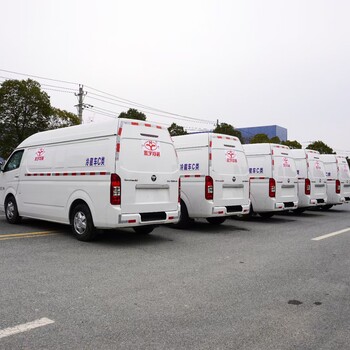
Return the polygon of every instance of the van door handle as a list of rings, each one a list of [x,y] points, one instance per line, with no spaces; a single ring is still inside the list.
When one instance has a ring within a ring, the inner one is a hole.
[[[15,175],[14,178],[19,178],[19,175]]]

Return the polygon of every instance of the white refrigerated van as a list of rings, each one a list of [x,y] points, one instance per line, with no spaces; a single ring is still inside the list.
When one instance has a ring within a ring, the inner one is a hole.
[[[278,211],[296,209],[298,205],[298,195],[297,176],[295,163],[290,153],[289,147],[277,144],[269,143],[259,143],[257,144],[248,144],[243,146],[248,162],[250,177],[250,196],[252,208],[252,212],[258,213],[260,216],[268,218]]]
[[[331,154],[325,155],[323,154],[319,156],[324,163],[327,180],[327,203],[322,209],[330,209],[332,206],[350,202],[350,173],[348,164],[346,158],[342,156]]]
[[[324,164],[320,157],[319,151],[304,149],[294,149],[290,151],[295,161],[298,179],[298,208],[293,211],[297,213],[301,213],[310,207],[322,206],[326,204],[327,198],[327,181]]]
[[[73,232],[78,239],[87,241],[93,239],[96,233],[96,228],[108,229],[132,226],[137,233],[150,233],[155,225],[176,222],[180,214],[179,193],[179,166],[175,149],[167,129],[147,122],[125,119],[116,119],[105,123],[94,123],[70,127],[37,133],[24,140],[11,155],[0,172],[0,209],[5,210],[6,219],[11,223],[17,223],[22,216],[72,225]]]
[[[239,214],[248,213],[250,208],[249,191],[249,176],[246,158],[241,144],[238,138],[232,136],[210,133],[205,132],[173,137],[180,163],[181,185],[181,214],[178,226],[183,228],[188,223],[189,219],[204,218],[210,223],[215,224],[220,224],[225,221],[226,217]]]

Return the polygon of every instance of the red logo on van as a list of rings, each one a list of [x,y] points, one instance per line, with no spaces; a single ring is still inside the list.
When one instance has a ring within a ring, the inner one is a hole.
[[[232,151],[226,151],[226,161],[229,162],[237,163],[239,161],[236,158],[237,154],[236,156],[236,152]]]
[[[42,148],[40,148],[36,153],[36,155],[34,159],[36,161],[40,161],[44,160],[45,150]]]
[[[156,141],[150,140],[143,142],[143,151],[145,156],[149,156],[160,157],[160,146],[158,142]]]
[[[289,159],[285,157],[283,159],[283,167],[291,167],[290,162],[289,164]]]

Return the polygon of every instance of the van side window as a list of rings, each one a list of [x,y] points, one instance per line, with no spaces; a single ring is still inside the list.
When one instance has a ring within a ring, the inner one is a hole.
[[[19,168],[23,154],[24,150],[21,150],[14,153],[7,162],[4,168],[4,172],[10,171]]]

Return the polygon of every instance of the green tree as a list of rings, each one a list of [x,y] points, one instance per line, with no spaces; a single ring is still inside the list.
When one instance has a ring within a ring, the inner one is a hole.
[[[280,144],[281,144],[281,141],[279,137],[277,136],[275,136],[271,138],[269,142],[271,143]]]
[[[146,121],[146,116],[144,113],[140,112],[136,109],[131,108],[126,112],[121,112],[118,118],[134,119],[139,120]]]
[[[46,92],[41,91],[40,84],[34,80],[29,79],[25,80],[7,80],[3,82],[0,88],[0,152],[5,158],[9,156],[13,149],[26,138],[36,132],[46,130],[49,125],[51,110],[50,99]]]
[[[336,153],[333,150],[333,149],[323,142],[319,140],[312,143],[305,148],[313,150],[320,152],[320,154],[332,154]]]
[[[235,129],[232,125],[225,123],[219,123],[213,131],[215,133],[223,134],[228,135],[234,136],[240,139],[241,142],[243,142],[242,135],[240,131]]]
[[[297,141],[296,140],[292,141],[290,140],[286,140],[288,141],[282,141],[282,145],[285,145],[291,148],[292,149],[302,149],[302,145]]]
[[[250,141],[251,145],[253,143],[269,143],[270,141],[269,137],[265,134],[262,133],[258,134],[257,134],[252,137]]]
[[[80,124],[80,122],[79,117],[75,114],[67,111],[52,107],[49,122],[48,129],[55,129],[59,128],[72,126]]]
[[[183,127],[176,124],[177,123],[172,123],[168,130],[171,136],[187,135],[187,132]]]

